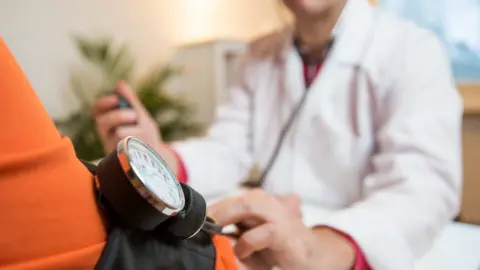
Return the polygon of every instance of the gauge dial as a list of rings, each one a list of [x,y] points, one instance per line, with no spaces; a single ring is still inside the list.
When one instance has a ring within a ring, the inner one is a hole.
[[[164,161],[160,157],[141,141],[134,138],[128,139],[127,150],[131,166],[138,178],[148,190],[152,192],[155,196],[171,207],[175,208],[179,208],[183,207],[183,194],[180,185]]]

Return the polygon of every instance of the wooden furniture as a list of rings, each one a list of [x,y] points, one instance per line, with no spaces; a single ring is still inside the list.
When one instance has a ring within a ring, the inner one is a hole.
[[[459,85],[459,89],[463,97],[464,107],[463,138],[463,152],[464,180],[462,204],[460,217],[460,221],[480,225],[480,83],[478,84],[467,84]]]

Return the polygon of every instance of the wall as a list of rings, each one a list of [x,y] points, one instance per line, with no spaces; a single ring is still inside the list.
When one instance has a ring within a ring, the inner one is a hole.
[[[69,91],[69,77],[71,66],[79,61],[71,39],[71,35],[79,33],[98,35],[108,34],[121,42],[127,42],[134,53],[139,66],[145,68],[155,63],[166,61],[172,55],[175,46],[186,41],[215,37],[222,37],[238,39],[247,39],[261,32],[276,26],[278,21],[274,0],[265,1],[249,0],[145,0],[138,1],[126,0],[91,0],[73,1],[51,0],[0,0],[0,34],[6,41],[30,80],[52,117],[61,117],[76,107],[75,102]]]

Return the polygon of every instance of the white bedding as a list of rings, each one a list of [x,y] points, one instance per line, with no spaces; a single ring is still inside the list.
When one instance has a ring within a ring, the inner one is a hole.
[[[480,270],[480,226],[452,222],[445,229],[436,241],[432,249],[419,261],[414,270]],[[313,215],[328,215],[328,213],[312,207],[304,206],[302,210],[304,217],[304,222],[310,226],[313,219],[308,218]]]
[[[450,223],[436,242],[433,248],[424,258],[420,260],[415,270],[480,270],[480,226],[457,223]]]

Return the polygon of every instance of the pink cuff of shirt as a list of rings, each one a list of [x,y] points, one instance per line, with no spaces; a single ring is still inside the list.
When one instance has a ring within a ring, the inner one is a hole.
[[[354,239],[349,235],[334,228],[328,227],[330,229],[346,238],[351,244],[354,248],[356,257],[354,265],[353,270],[370,270],[372,269],[368,263],[361,249]]]
[[[188,176],[185,164],[181,157],[178,154],[173,148],[166,146],[173,154],[175,157],[177,161],[178,165],[178,169],[177,174],[176,176],[179,182],[183,183],[187,183],[188,181]]]

